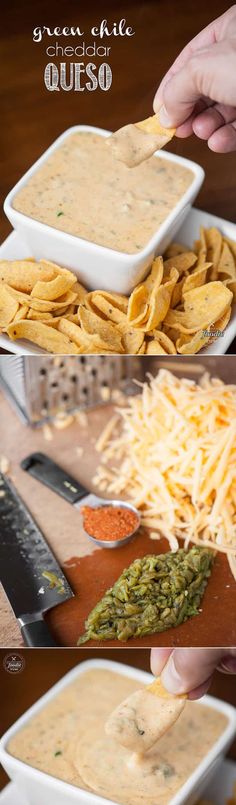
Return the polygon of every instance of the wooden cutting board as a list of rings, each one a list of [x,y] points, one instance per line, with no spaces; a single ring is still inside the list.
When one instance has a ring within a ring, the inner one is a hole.
[[[5,398],[0,394],[0,452],[10,460],[10,476],[23,500],[30,510],[61,565],[75,593],[75,597],[51,611],[46,617],[59,644],[63,646],[75,646],[79,637],[84,631],[84,621],[90,611],[121,573],[135,558],[168,550],[166,539],[157,542],[150,540],[147,529],[136,537],[127,545],[114,550],[99,548],[84,535],[79,514],[72,506],[21,469],[20,462],[30,452],[41,451],[46,453],[92,491],[97,491],[91,483],[100,457],[95,448],[96,439],[112,414],[112,406],[100,406],[88,412],[86,427],[75,423],[65,430],[52,429],[53,437],[51,441],[46,441],[43,429],[34,429],[23,424]],[[87,647],[108,647],[192,646],[231,646],[236,644],[235,612],[236,608],[236,585],[225,557],[217,554],[213,571],[204,597],[200,614],[175,629],[170,629],[163,633],[131,640],[126,645],[117,641],[87,643]],[[6,647],[23,646],[18,624],[3,590],[0,590],[0,645]],[[83,454],[80,458],[77,447],[83,448]]]

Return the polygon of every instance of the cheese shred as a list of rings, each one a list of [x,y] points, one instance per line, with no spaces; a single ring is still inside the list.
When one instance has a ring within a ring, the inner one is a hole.
[[[97,449],[102,452],[102,461],[95,475],[95,484],[116,496],[125,494],[142,513],[142,524],[149,527],[153,535],[166,537],[172,550],[178,549],[178,539],[183,540],[186,548],[190,541],[198,545],[208,546],[227,554],[232,572],[236,579],[235,557],[236,551],[236,385],[228,384],[205,373],[198,382],[184,378],[179,378],[166,369],[161,369],[156,377],[149,375],[139,394],[127,398],[126,406],[118,409],[121,425],[119,436],[114,435],[114,419],[107,424],[97,443]]]

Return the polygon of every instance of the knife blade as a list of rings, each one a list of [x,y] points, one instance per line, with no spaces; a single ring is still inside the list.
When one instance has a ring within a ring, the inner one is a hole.
[[[0,577],[7,596],[21,628],[21,632],[26,644],[30,646],[47,647],[56,645],[44,619],[44,614],[50,609],[71,598],[74,594],[54,555],[48,545],[41,531],[32,517],[29,511],[16,491],[14,485],[4,474],[0,473]]]

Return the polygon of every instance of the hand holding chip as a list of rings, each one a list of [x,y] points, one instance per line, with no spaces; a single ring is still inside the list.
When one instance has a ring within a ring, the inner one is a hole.
[[[164,126],[177,126],[176,136],[186,137],[194,133],[201,139],[208,141],[208,145],[211,150],[220,153],[224,153],[236,150],[236,4],[200,32],[183,50],[179,55],[163,79],[157,91],[154,101],[154,110],[159,113],[160,122]]]
[[[217,649],[202,648],[197,650],[190,648],[176,649],[151,649],[151,668],[154,675],[161,676],[161,680],[168,691],[174,694],[188,693],[188,698],[193,699],[197,699],[206,693],[210,685],[214,671],[217,669],[225,673],[236,673],[236,649],[217,648]]]

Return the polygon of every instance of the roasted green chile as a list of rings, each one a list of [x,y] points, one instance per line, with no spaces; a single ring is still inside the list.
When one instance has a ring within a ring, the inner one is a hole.
[[[127,568],[90,613],[85,623],[85,634],[79,639],[78,644],[83,644],[90,640],[108,640],[117,639],[124,642],[133,637],[141,637],[147,634],[164,631],[171,627],[177,626],[191,617],[198,614],[200,603],[210,575],[215,555],[210,550],[194,546],[188,552],[180,548],[176,553],[170,552],[159,555],[149,555],[143,558],[137,559]]]

